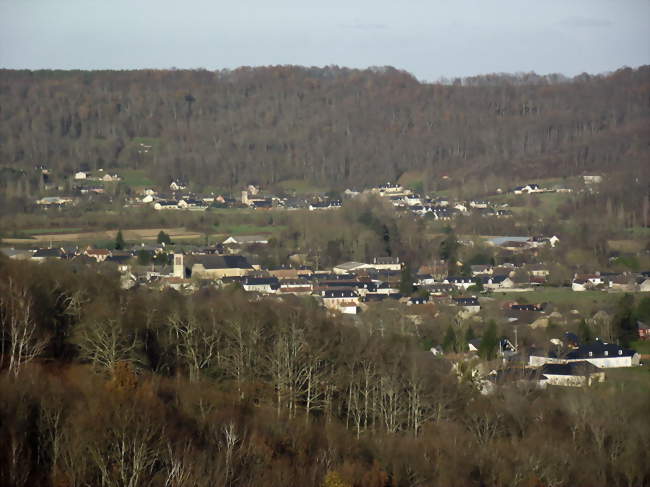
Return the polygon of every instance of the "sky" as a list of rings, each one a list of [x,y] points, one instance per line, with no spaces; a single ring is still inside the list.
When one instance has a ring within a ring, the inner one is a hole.
[[[491,73],[535,71],[539,74],[560,73],[571,76],[585,72],[593,74],[612,71],[624,66],[635,67],[650,63],[650,0],[325,0],[320,2],[304,0],[0,0],[0,67],[14,69],[81,69],[204,68],[210,70],[246,66],[295,64],[309,66],[335,65],[361,68],[390,65],[410,72],[423,81]]]

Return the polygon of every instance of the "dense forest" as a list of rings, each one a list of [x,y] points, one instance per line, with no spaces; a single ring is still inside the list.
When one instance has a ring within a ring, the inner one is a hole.
[[[426,318],[419,327],[401,315],[383,309],[364,315],[358,324],[329,316],[310,299],[254,299],[237,289],[206,289],[194,295],[146,290],[121,291],[117,274],[59,263],[33,264],[0,258],[0,326],[3,363],[0,375],[0,484],[11,486],[225,486],[382,487],[443,485],[448,486],[641,486],[650,483],[649,455],[648,389],[624,388],[610,382],[594,388],[546,391],[505,388],[490,396],[481,396],[468,372],[451,373],[449,363],[427,352],[428,344],[441,338],[441,323]]]
[[[623,69],[607,75],[582,75],[569,79],[555,75],[490,75],[433,84],[420,82],[408,73],[391,68],[359,70],[335,67],[315,68],[280,66],[217,71],[198,70],[136,71],[0,71],[0,167],[26,171],[43,164],[59,174],[70,174],[76,169],[144,168],[157,182],[167,185],[172,178],[184,178],[195,185],[231,189],[251,181],[266,186],[293,179],[313,181],[329,189],[360,187],[396,179],[408,171],[419,171],[425,191],[432,190],[445,174],[461,181],[500,177],[507,183],[513,179],[618,172],[649,181],[650,66]],[[153,148],[147,152],[139,150],[141,142]]]

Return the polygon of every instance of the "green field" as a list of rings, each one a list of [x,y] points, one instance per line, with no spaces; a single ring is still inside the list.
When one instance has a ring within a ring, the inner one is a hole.
[[[577,308],[582,311],[593,311],[599,308],[610,308],[623,297],[623,293],[610,293],[599,291],[591,291],[575,292],[568,288],[541,287],[531,292],[496,292],[489,295],[499,301],[519,301],[524,300],[529,303],[533,304],[542,303],[550,303],[559,306],[571,306]]]
[[[606,369],[606,384],[615,385],[616,388],[621,389],[632,388],[638,390],[644,390],[650,393],[650,364],[647,363],[639,367],[628,367],[622,368]]]
[[[123,170],[119,172],[124,183],[131,187],[142,187],[153,186],[156,184],[146,175],[145,171],[139,170]]]
[[[632,342],[629,347],[635,350],[641,354],[650,355],[650,341],[646,340],[647,341],[636,340],[638,341]]]

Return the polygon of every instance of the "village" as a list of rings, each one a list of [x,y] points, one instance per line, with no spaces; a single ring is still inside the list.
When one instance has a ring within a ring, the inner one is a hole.
[[[396,256],[376,256],[369,262],[342,262],[330,268],[316,268],[296,260],[275,268],[266,268],[255,262],[255,250],[269,245],[269,237],[264,235],[232,235],[213,245],[174,244],[162,230],[157,243],[145,242],[130,245],[120,241],[110,248],[84,247],[2,248],[1,252],[10,259],[35,261],[64,261],[71,266],[88,266],[119,273],[122,289],[135,290],[144,287],[159,291],[171,290],[186,294],[196,293],[206,288],[236,287],[248,293],[251,299],[313,299],[331,313],[346,317],[353,322],[365,314],[393,309],[416,330],[423,320],[444,317],[453,322],[454,339],[445,338],[446,343],[431,344],[432,355],[451,359],[458,374],[467,374],[467,367],[483,393],[489,393],[497,385],[507,383],[543,388],[549,385],[582,386],[606,380],[606,369],[639,366],[642,356],[635,350],[610,343],[613,317],[594,308],[581,309],[565,296],[582,295],[611,297],[631,293],[650,293],[650,271],[613,273],[575,274],[569,287],[549,287],[550,266],[542,262],[534,264],[465,265],[465,272],[451,275],[447,261],[439,260],[412,270]],[[525,252],[553,251],[561,242],[556,236],[501,236],[486,238],[484,244],[508,255],[516,255]],[[502,324],[501,335],[487,354],[483,354],[482,337],[473,337],[472,326],[482,326],[495,320]],[[650,323],[638,321],[635,332],[639,341],[650,340]],[[376,190],[384,197],[392,198],[401,190],[389,185]],[[586,323],[593,330],[581,339],[573,331]],[[242,199],[252,198],[250,189],[242,193]],[[554,303],[560,295],[564,304]],[[408,199],[414,196],[407,194],[398,197]]]

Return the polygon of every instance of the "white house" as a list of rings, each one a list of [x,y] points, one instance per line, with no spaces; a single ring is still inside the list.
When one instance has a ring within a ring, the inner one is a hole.
[[[529,364],[532,366],[542,366],[545,364],[565,364],[575,362],[586,361],[600,368],[612,368],[638,366],[640,362],[640,356],[635,350],[622,348],[619,345],[607,343],[598,339],[593,342],[582,345],[576,349],[572,350],[562,357],[548,357],[533,355],[529,356]]]
[[[222,243],[225,245],[241,245],[264,244],[262,245],[268,244],[269,240],[268,237],[260,235],[243,235],[239,236],[231,236],[226,239]]]
[[[605,381],[605,372],[601,369],[587,361],[577,361],[563,364],[556,364],[548,363],[543,365],[539,370],[547,380],[547,385],[552,385],[574,387],[590,386],[595,383]]]
[[[74,180],[85,180],[87,177],[87,173],[83,171],[79,171],[75,173],[74,174]]]

